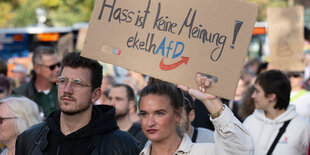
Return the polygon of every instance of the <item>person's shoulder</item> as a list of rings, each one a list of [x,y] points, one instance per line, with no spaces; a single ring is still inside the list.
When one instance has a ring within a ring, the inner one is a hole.
[[[211,130],[206,128],[199,127],[196,129],[200,132],[201,131],[202,132],[209,133],[213,133],[215,132]]]
[[[138,146],[138,142],[128,133],[124,131],[117,129],[97,137],[100,137],[101,146],[113,149],[115,149],[112,151],[117,153],[115,154],[137,154],[141,151],[140,150]]]
[[[18,136],[19,138],[24,137],[24,138],[31,137],[35,137],[43,130],[48,130],[48,128],[45,122],[43,122],[32,126],[26,130],[21,134]]]
[[[108,136],[111,136],[115,138],[115,141],[121,141],[125,143],[130,143],[135,142],[136,144],[136,141],[128,132],[122,131],[118,129],[116,130],[115,130],[112,132],[108,133]]]
[[[193,143],[192,147],[190,152],[192,153],[190,154],[214,154],[215,144],[216,143]]]
[[[258,119],[253,115],[255,114],[252,114],[250,115],[244,120],[242,124],[246,127],[249,128],[247,127],[253,126],[256,122],[257,124]]]
[[[28,90],[29,92],[29,90],[32,86],[30,82],[27,82],[14,89],[12,93],[18,95],[22,95],[26,93]]]
[[[300,129],[300,127],[304,128],[308,128],[306,129],[310,130],[310,124],[306,119],[299,115],[298,115],[292,119],[291,123],[295,124],[294,125],[294,126],[298,126]]]

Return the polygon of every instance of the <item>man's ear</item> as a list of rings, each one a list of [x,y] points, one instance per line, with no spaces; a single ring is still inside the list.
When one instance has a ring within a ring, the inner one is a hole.
[[[131,111],[135,111],[136,109],[135,108],[135,104],[134,100],[130,100],[129,103],[129,110]]]
[[[275,93],[272,93],[267,96],[267,97],[269,101],[270,102],[271,102],[275,101],[276,103],[277,98]]]
[[[40,65],[35,64],[33,67],[33,68],[36,73],[40,72],[41,68]]]
[[[191,110],[188,117],[190,122],[193,122],[195,118],[195,111],[193,110]]]
[[[101,89],[99,88],[95,88],[97,89],[93,90],[92,95],[91,102],[94,103],[100,98],[101,94]]]

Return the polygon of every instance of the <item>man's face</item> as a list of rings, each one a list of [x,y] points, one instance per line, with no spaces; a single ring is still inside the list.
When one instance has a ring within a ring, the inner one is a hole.
[[[116,111],[116,118],[124,117],[124,116],[128,115],[129,111],[129,101],[127,97],[127,91],[125,87],[121,86],[122,87],[115,87],[110,90],[109,95],[109,105],[111,105],[115,107]]]
[[[180,127],[182,127],[186,133],[187,131],[188,133],[189,127],[190,129],[191,123],[189,117],[186,112],[184,108],[182,108],[182,111],[180,123]]]
[[[42,55],[42,64],[40,64],[36,65],[35,72],[36,70],[37,76],[40,76],[47,80],[48,82],[53,83],[54,83],[59,75],[60,69],[61,68],[57,65],[55,64],[59,63],[59,61],[57,55],[55,54],[53,55],[46,54]],[[56,67],[49,67],[51,66],[55,65],[54,66]]]
[[[100,97],[93,94],[98,90],[100,95],[100,88],[98,88],[93,91],[92,90],[90,86],[91,86],[91,70],[87,68],[77,67],[79,68],[64,67],[60,77],[64,77],[68,80],[67,84],[62,85],[58,84],[58,99],[60,108],[62,112],[68,115],[72,115],[80,113],[85,111],[91,108],[92,103],[93,103]],[[83,85],[78,86],[73,83],[75,81],[80,81]]]
[[[255,84],[255,89],[252,95],[253,100],[254,98],[255,108],[258,109],[267,110],[271,105],[269,101],[269,98],[265,96],[265,93],[263,89],[259,84]]]

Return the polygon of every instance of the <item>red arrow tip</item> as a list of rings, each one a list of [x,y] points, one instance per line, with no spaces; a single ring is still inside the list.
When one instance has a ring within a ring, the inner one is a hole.
[[[184,56],[181,57],[183,62],[186,64],[188,63],[189,57],[182,57]]]

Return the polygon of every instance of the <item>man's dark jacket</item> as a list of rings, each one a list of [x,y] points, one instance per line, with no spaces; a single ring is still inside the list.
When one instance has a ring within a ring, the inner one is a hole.
[[[17,88],[13,90],[12,94],[25,96],[26,97],[32,100],[36,103],[40,102],[39,101],[39,96],[38,92],[35,87],[35,81],[36,77],[35,73],[32,73],[32,77],[30,81],[23,84]]]
[[[120,131],[117,125],[115,117],[115,108],[107,105],[102,105],[98,106],[93,106],[92,115],[92,119],[89,124],[73,133],[65,136],[60,132],[60,111],[56,111],[51,114],[45,122],[35,125],[18,136],[16,143],[16,155],[32,155],[55,154],[78,154],[101,155],[135,155],[139,154],[138,143],[131,135],[126,132]]]

